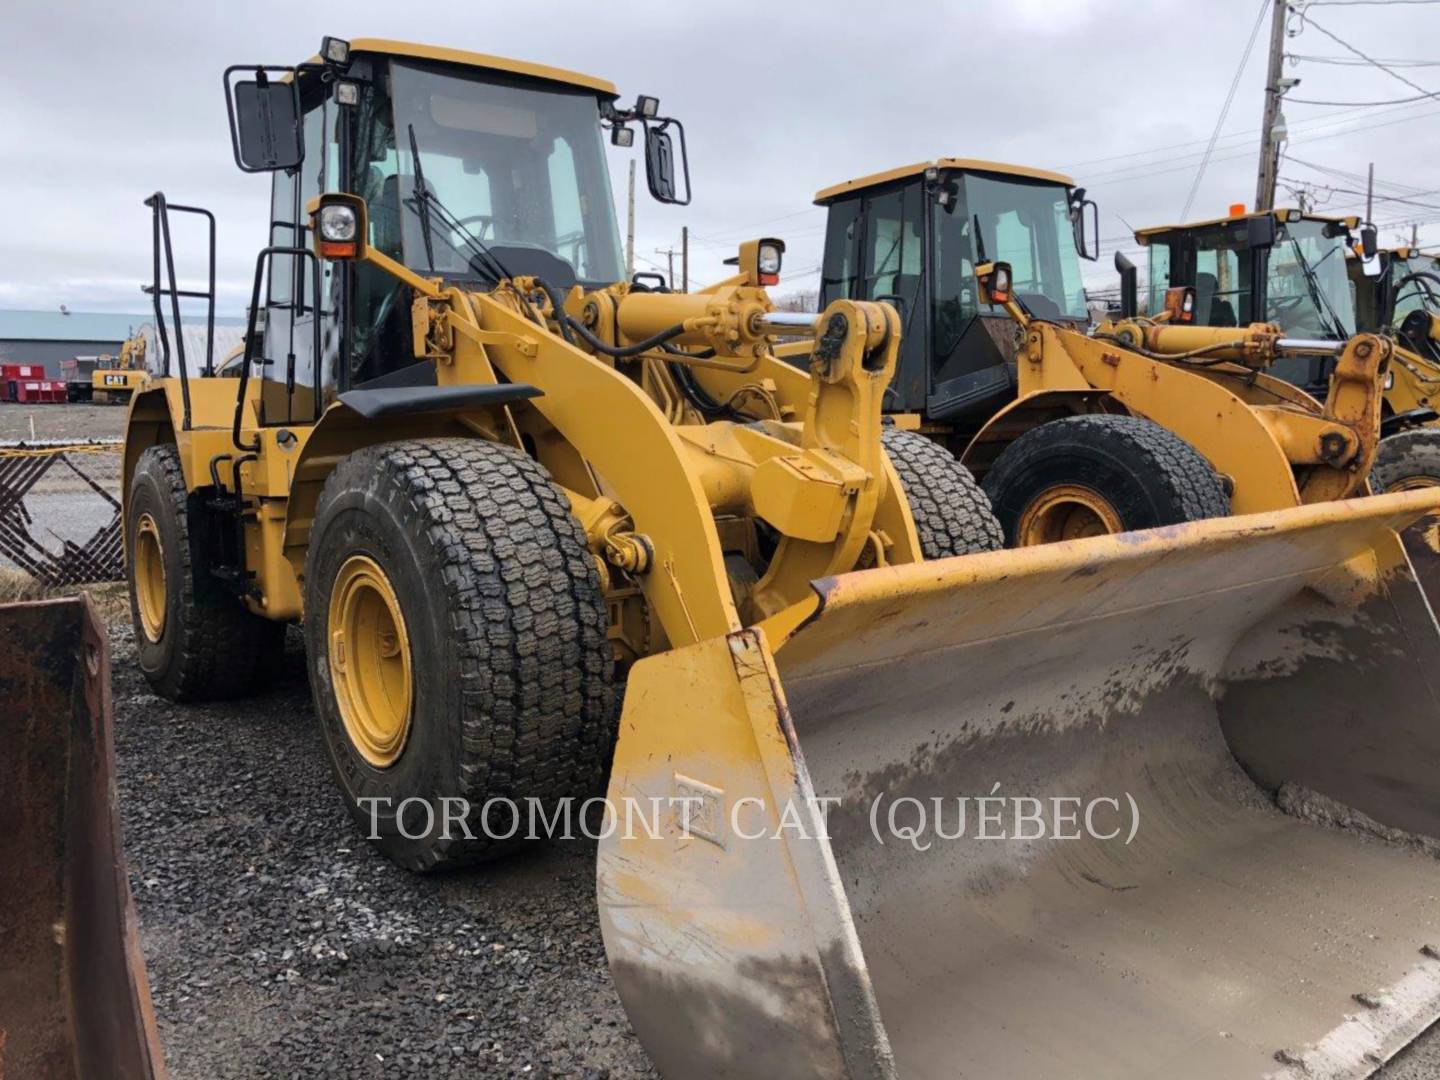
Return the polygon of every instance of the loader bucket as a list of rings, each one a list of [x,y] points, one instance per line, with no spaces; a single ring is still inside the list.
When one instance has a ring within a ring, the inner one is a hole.
[[[615,981],[637,1032],[664,1076],[692,1078],[1331,1078],[1367,1076],[1440,1015],[1440,707],[1440,632],[1394,532],[1440,502],[1440,494],[1412,492],[852,574],[818,582],[812,611],[639,662],[629,682],[597,871],[602,927]]]
[[[121,850],[114,786],[107,647],[97,616],[86,598],[0,605],[0,887],[0,1076],[51,1080],[148,1080],[165,1077]]]

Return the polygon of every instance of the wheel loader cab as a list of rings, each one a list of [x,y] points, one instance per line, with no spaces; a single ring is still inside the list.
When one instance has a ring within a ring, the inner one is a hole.
[[[1149,309],[1157,310],[1158,299],[1174,286],[1195,287],[1194,326],[1243,327],[1259,322],[1275,324],[1287,337],[1343,341],[1357,330],[1355,296],[1347,271],[1347,252],[1357,236],[1358,218],[1332,218],[1306,214],[1297,209],[1280,209],[1185,225],[1137,230],[1135,240],[1147,249]],[[1334,360],[1327,357],[1294,357],[1277,360],[1270,372],[1324,400]]]
[[[1346,264],[1356,303],[1357,322],[1360,329],[1369,332],[1393,332],[1402,346],[1433,364],[1440,365],[1440,329],[1435,320],[1440,313],[1440,260],[1409,247],[1377,251],[1374,264],[1351,252]]]
[[[273,172],[270,243],[276,249],[312,247],[310,215],[315,198],[326,192],[348,192],[366,200],[369,247],[428,279],[472,289],[493,286],[496,264],[512,275],[538,275],[562,291],[580,283],[593,288],[622,280],[622,261],[602,138],[616,95],[608,82],[499,59],[492,68],[463,62],[445,50],[357,41],[339,79],[333,65],[315,61],[296,70],[304,155],[298,166]],[[277,250],[270,260],[262,302],[265,307],[261,412],[265,424],[294,424],[314,419],[337,395],[414,365],[410,284],[370,262],[320,261],[318,302],[313,294],[314,265],[309,256]],[[318,320],[321,357],[312,356]]]
[[[821,305],[837,297],[891,301],[900,312],[904,328],[899,372],[886,401],[889,412],[923,414],[930,420],[974,429],[1015,393],[1015,325],[1004,309],[983,299],[976,266],[997,260],[1011,264],[1015,297],[1037,317],[1079,327],[1088,321],[1079,258],[1093,249],[1092,206],[1068,177],[1044,171],[977,161],[944,158],[851,181],[820,191],[814,201],[828,210],[821,288]]]

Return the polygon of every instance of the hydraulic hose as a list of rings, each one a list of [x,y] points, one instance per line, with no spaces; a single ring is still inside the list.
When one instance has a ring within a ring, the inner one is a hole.
[[[673,325],[641,341],[622,347],[612,346],[602,341],[580,322],[567,315],[561,310],[557,310],[557,318],[566,324],[588,344],[597,351],[616,359],[629,358],[660,347],[671,340],[685,333],[686,329],[683,323]]]

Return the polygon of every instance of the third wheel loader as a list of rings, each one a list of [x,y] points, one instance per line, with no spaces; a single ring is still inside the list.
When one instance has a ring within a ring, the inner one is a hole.
[[[1125,319],[1090,336],[1079,258],[1096,256],[1095,205],[1069,177],[1048,171],[984,161],[949,158],[894,169],[832,186],[815,196],[828,215],[820,297],[886,300],[899,309],[904,335],[898,373],[885,403],[897,426],[929,434],[956,453],[980,477],[1011,545],[1027,545],[1224,515],[1285,508],[1341,498],[1362,490],[1378,436],[1380,389],[1392,347],[1377,335],[1338,343],[1282,334],[1272,327],[1202,328],[1190,324],[1194,299],[1180,290],[1162,319]],[[1335,373],[1318,401],[1267,372],[1285,356],[1328,356]],[[804,343],[781,350],[803,357]]]
[[[272,243],[258,256],[247,350],[235,378],[214,374],[214,355],[171,358],[131,406],[125,453],[125,538],[139,664],[157,693],[176,701],[247,692],[263,682],[286,622],[302,625],[315,708],[338,784],[361,830],[398,864],[427,871],[500,854],[526,838],[507,829],[506,800],[561,813],[562,800],[606,792],[611,827],[598,830],[597,903],[611,971],[633,1025],[662,1075],[675,1078],[1179,1077],[1364,1075],[1440,1012],[1436,863],[1400,837],[1440,837],[1440,718],[1425,679],[1440,666],[1440,636],[1392,532],[1440,503],[1440,492],[1408,492],[1010,551],[969,475],[932,440],[883,423],[883,399],[906,341],[894,306],[836,296],[818,314],[777,313],[764,287],[780,271],[780,245],[760,238],[741,245],[734,277],[695,294],[651,292],[624,280],[602,143],[642,142],[653,195],[687,199],[683,128],[647,96],[625,106],[608,81],[521,61],[398,41],[329,39],[302,65],[234,67],[227,77],[236,161],[272,180]],[[947,819],[937,848],[885,812],[1003,793],[1037,800],[1024,836],[979,836]],[[169,217],[203,211],[155,196],[156,299],[178,323],[182,294],[214,292],[175,280]],[[776,357],[779,333],[814,339],[804,369]],[[1357,1018],[1357,991],[1380,1003]]]
[[[1249,213],[1237,205],[1225,219],[1188,224],[1139,229],[1135,239],[1147,248],[1149,293],[1152,299],[1179,285],[1195,286],[1194,324],[1216,327],[1266,323],[1287,334],[1344,342],[1357,331],[1382,336],[1392,344],[1392,359],[1384,376],[1380,439],[1369,478],[1375,490],[1402,490],[1440,485],[1440,412],[1440,353],[1431,334],[1433,298],[1440,294],[1440,279],[1417,258],[1412,271],[1408,252],[1375,251],[1374,229],[1354,217],[1335,217],[1289,208]],[[1440,599],[1440,547],[1430,524],[1409,532],[1407,542],[1433,598]],[[1315,394],[1323,394],[1334,369],[1334,358],[1320,356],[1279,364],[1274,373]]]

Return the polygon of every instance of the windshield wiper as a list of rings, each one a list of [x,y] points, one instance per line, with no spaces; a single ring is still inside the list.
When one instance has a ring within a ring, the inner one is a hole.
[[[425,184],[419,152],[412,123],[409,127],[409,136],[415,167],[416,193],[412,207],[420,218],[428,263],[431,271],[435,272],[431,231],[432,216],[438,218],[442,226],[461,238],[471,251],[470,265],[497,284],[513,276],[488,246],[464,225]]]
[[[424,174],[413,124],[409,124],[408,129],[409,142],[412,154],[416,195],[416,210],[420,220],[424,245],[429,269],[433,273],[435,269],[429,207],[430,193],[424,179]]]
[[[1341,341],[1346,340],[1348,336],[1339,317],[1319,283],[1316,272],[1306,259],[1298,241],[1291,238],[1291,244],[1300,267],[1311,299],[1316,306],[1317,312],[1326,331],[1334,340]],[[1333,253],[1333,249],[1321,258],[1321,264],[1328,255]]]

